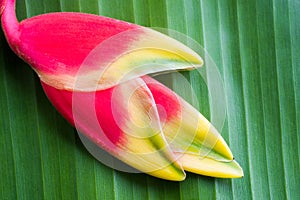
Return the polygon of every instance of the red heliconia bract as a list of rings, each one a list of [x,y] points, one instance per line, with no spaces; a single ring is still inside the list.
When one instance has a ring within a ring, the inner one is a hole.
[[[215,177],[243,177],[242,169],[233,159],[232,153],[226,143],[214,128],[200,113],[172,91],[146,74],[170,70],[185,69],[192,69],[202,65],[202,59],[190,49],[177,41],[150,29],[133,24],[101,16],[79,13],[53,13],[36,16],[18,23],[15,13],[15,0],[0,0],[2,26],[8,42],[13,51],[32,67],[37,73],[41,80],[45,93],[56,108],[73,126],[91,141],[125,163],[141,171],[160,178],[171,180],[183,180],[185,176],[184,170]],[[201,151],[206,151],[205,155],[201,155]]]

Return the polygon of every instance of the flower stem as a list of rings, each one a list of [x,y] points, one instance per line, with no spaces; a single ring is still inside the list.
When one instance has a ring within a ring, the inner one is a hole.
[[[20,40],[20,34],[19,27],[20,25],[17,19],[15,11],[15,0],[0,0],[0,9],[2,25],[4,33],[11,46],[12,49],[16,52],[17,52],[17,48],[16,47]]]

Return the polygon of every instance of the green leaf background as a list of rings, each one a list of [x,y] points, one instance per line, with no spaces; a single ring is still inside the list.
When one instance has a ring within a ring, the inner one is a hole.
[[[44,94],[37,77],[29,66],[12,53],[5,40],[1,31],[0,38],[0,199],[137,199],[173,199],[300,199],[300,47],[300,0],[130,0],[17,0],[17,14],[19,19],[24,19],[38,14],[56,11],[77,11],[103,15],[146,26],[168,28],[184,33],[205,47],[216,63],[224,81],[227,105],[227,117],[222,135],[229,144],[235,157],[244,169],[244,179],[217,179],[188,173],[185,182],[171,182],[162,180],[143,174],[129,174],[113,170],[96,161],[84,148],[74,129],[54,109]],[[209,104],[206,87],[197,73],[185,72],[184,74],[195,88],[198,96],[201,100],[201,111],[209,118]],[[176,78],[173,87],[180,92],[180,86],[176,86]]]

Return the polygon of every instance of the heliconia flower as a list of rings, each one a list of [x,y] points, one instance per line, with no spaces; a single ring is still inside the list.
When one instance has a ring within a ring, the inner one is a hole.
[[[204,175],[227,178],[243,176],[243,171],[234,159],[230,150],[226,143],[214,127],[195,109],[171,90],[146,74],[183,69],[188,70],[199,67],[203,64],[202,58],[189,48],[174,39],[147,28],[114,19],[94,15],[79,13],[54,13],[41,15],[27,19],[19,23],[15,14],[15,0],[0,0],[0,9],[2,26],[9,45],[15,53],[32,66],[40,78],[45,92],[52,103],[61,114],[84,135],[91,141],[125,163],[141,171],[160,178],[179,181],[185,178],[185,170]]]

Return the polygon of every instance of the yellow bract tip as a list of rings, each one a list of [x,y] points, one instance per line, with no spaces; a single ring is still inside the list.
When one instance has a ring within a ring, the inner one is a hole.
[[[229,162],[224,162],[218,161],[208,158],[201,158],[201,157],[189,154],[184,154],[180,157],[179,161],[182,163],[184,170],[203,175],[221,178],[239,178],[244,176],[243,171],[239,164],[234,160],[233,160]]]

